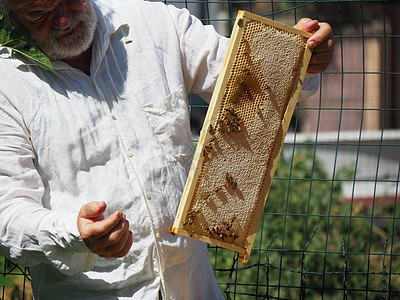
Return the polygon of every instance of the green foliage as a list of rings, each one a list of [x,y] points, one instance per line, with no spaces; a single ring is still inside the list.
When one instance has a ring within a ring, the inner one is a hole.
[[[367,206],[344,199],[341,195],[341,173],[350,177],[349,170],[337,171],[332,180],[332,174],[328,174],[321,163],[315,158],[313,148],[305,148],[301,149],[297,148],[293,156],[288,152],[281,156],[265,207],[264,215],[259,227],[249,262],[245,265],[236,262],[234,252],[213,246],[209,247],[210,258],[215,270],[215,275],[228,300],[234,294],[236,299],[247,299],[252,296],[292,299],[304,298],[309,299],[339,299],[344,293],[356,299],[360,292],[365,294],[367,290],[385,291],[389,285],[389,271],[400,270],[400,262],[389,252],[399,247],[398,238],[399,232],[393,231],[396,220],[399,216],[399,211],[395,212],[387,207],[377,206]],[[392,276],[391,291],[399,290],[398,277]],[[379,298],[385,293],[380,291]]]
[[[3,275],[0,272],[0,287],[3,286],[8,287],[12,287],[12,285],[8,278],[7,278]],[[4,263],[5,259],[4,258],[0,256],[0,270],[4,270]]]
[[[9,21],[4,15],[0,15],[0,44],[2,47],[6,47],[12,50],[11,55],[14,58],[16,58],[26,62],[37,64],[44,68],[50,70],[54,70],[50,60],[43,51],[32,43],[30,35],[26,31],[21,28],[17,28],[12,26]]]
[[[12,287],[13,286],[9,281],[9,280],[2,275],[0,273],[0,286]]]

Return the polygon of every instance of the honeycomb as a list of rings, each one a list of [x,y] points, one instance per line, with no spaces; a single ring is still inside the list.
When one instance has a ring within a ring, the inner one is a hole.
[[[171,233],[177,233],[240,252],[240,262],[247,262],[259,223],[279,156],[301,85],[310,56],[306,41],[309,35],[282,24],[246,12],[240,11],[236,20],[224,66],[217,83],[203,128],[184,192]]]

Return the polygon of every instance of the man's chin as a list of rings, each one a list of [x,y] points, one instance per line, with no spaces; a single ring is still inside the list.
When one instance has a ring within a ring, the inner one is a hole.
[[[91,43],[86,43],[82,45],[72,47],[67,45],[59,45],[56,47],[42,47],[43,50],[50,59],[54,61],[60,60],[71,59],[81,56],[86,51],[90,48],[92,41],[89,42]]]
[[[66,36],[64,39],[62,36],[57,38],[53,37],[48,40],[38,43],[39,45],[49,58],[54,61],[60,60],[71,59],[77,57],[81,55],[88,49],[89,49],[93,41],[95,28],[94,27],[88,31],[87,27],[86,30],[82,30],[82,28],[78,28],[80,32],[74,32],[74,37],[70,37]]]
[[[55,56],[48,56],[53,60],[70,60],[76,58],[77,58],[83,55],[88,48],[86,48],[84,49],[79,51],[75,51],[70,53],[61,54],[61,55],[59,54]]]

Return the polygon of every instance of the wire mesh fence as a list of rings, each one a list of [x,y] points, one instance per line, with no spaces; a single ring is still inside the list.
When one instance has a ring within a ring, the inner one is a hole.
[[[4,276],[8,280],[2,284],[9,284],[9,286],[3,286],[2,290],[0,294],[0,299],[20,300],[24,299],[25,300],[32,299],[32,291],[30,282],[31,278],[29,273],[29,269],[18,265],[0,256],[0,274]]]
[[[170,0],[165,3],[187,8],[205,23],[213,25],[222,34],[228,37],[238,9],[244,9],[292,26],[301,18],[307,17],[330,23],[333,28],[336,40],[334,59],[328,70],[321,75],[321,85],[317,94],[297,106],[284,146],[249,262],[245,265],[237,262],[237,253],[210,245],[209,252],[216,278],[227,299],[400,299],[400,210],[398,204],[400,189],[400,26],[400,0],[275,0],[261,1],[247,0],[209,1],[205,0],[181,1]],[[4,259],[0,259],[0,272],[17,287],[3,288],[0,299],[31,299],[29,270],[15,265]],[[196,143],[208,105],[195,95],[190,95],[193,142]]]
[[[206,12],[204,21],[213,24],[221,33],[230,26],[238,8],[247,10],[293,26],[300,18],[307,17],[325,21],[332,25],[336,39],[336,46],[334,59],[329,69],[321,75],[321,87],[318,94],[298,105],[278,166],[250,259],[247,265],[238,264],[236,253],[210,245],[209,250],[216,276],[227,299],[395,299],[400,297],[399,235],[400,231],[398,202],[400,166],[400,118],[399,67],[400,2],[392,1],[359,1],[322,0],[318,1],[233,1],[212,3],[224,8],[218,20],[210,12]],[[195,117],[205,107],[193,105],[192,112]]]

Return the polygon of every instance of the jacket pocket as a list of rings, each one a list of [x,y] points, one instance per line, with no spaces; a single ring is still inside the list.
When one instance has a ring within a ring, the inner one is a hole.
[[[141,106],[142,109],[145,113],[148,122],[157,138],[160,145],[168,160],[182,163],[186,162],[192,157],[193,151],[192,139],[190,127],[189,110],[188,104],[184,90],[181,85],[179,88],[163,99],[152,103]]]

